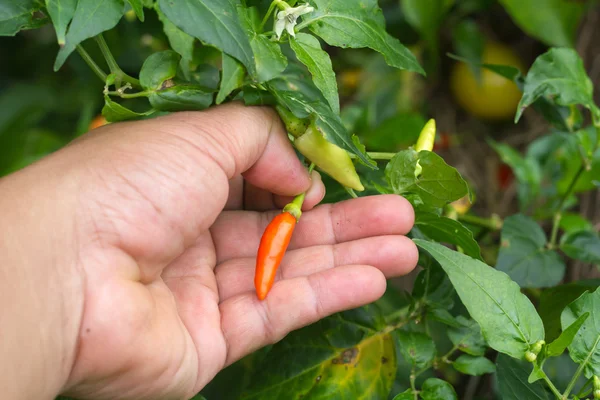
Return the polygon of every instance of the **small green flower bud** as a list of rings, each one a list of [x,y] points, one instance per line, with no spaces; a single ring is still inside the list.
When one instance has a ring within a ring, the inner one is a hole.
[[[594,390],[600,390],[600,378],[598,376],[594,375],[593,378],[593,384]]]
[[[600,399],[600,390],[598,389],[596,390],[594,390],[593,395],[594,399]]]
[[[525,354],[525,358],[528,362],[532,363],[537,359],[537,355],[534,353],[530,351],[527,351]]]
[[[543,340],[541,340],[537,342],[531,347],[531,352],[537,355],[539,354],[543,346],[546,342]]]

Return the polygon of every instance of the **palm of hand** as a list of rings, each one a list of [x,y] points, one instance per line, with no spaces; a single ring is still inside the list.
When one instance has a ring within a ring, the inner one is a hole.
[[[82,191],[94,196],[81,222],[81,241],[89,244],[81,258],[86,284],[81,326],[74,368],[66,387],[69,394],[89,398],[189,398],[201,389],[222,368],[256,349],[279,340],[289,332],[338,311],[359,306],[377,299],[385,289],[385,278],[406,273],[416,264],[417,253],[412,242],[403,236],[412,226],[412,210],[405,200],[397,196],[380,196],[321,206],[304,213],[279,271],[276,285],[263,303],[256,298],[253,285],[255,255],[262,231],[275,212],[241,211],[275,209],[283,200],[251,185],[244,191],[239,169],[226,167],[208,152],[197,151],[210,145],[205,141],[201,146],[189,146],[170,164],[152,163],[153,143],[148,144],[140,158],[133,157],[111,169],[100,169],[111,177],[102,176],[104,191]],[[306,197],[308,209],[320,200],[321,192]],[[259,182],[260,170],[248,170],[245,177]],[[283,177],[295,167],[280,163]],[[202,173],[190,170],[190,165],[202,169]]]

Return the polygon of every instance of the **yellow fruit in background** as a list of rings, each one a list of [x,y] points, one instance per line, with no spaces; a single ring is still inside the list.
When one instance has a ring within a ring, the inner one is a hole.
[[[456,62],[453,68],[450,80],[451,90],[458,103],[468,112],[473,115],[484,119],[501,120],[513,118],[522,94],[514,82],[484,68],[481,69],[481,79],[479,83],[468,64],[463,62]],[[509,65],[519,68],[522,72],[526,70],[517,54],[508,46],[495,42],[486,42],[482,57],[482,63],[487,64]]]
[[[342,71],[338,76],[340,85],[342,90],[352,91],[356,89],[360,80],[361,75],[363,70],[356,68],[358,69],[350,69]]]

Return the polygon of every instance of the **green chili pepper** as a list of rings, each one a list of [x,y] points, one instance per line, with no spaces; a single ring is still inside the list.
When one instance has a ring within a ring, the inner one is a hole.
[[[363,191],[364,187],[361,182],[354,165],[347,151],[326,140],[316,126],[308,119],[301,119],[297,117],[283,106],[277,104],[276,109],[284,123],[288,132],[295,137],[294,144],[297,150],[320,169],[329,175],[334,179],[346,187],[359,191]]]
[[[432,151],[435,143],[436,129],[436,124],[434,119],[430,119],[425,125],[422,130],[420,134],[414,149],[417,152],[424,151]],[[421,175],[422,171],[422,167],[418,160],[415,169],[415,177],[417,178]]]
[[[432,151],[435,143],[436,131],[436,123],[434,119],[430,119],[425,125],[422,130],[420,134],[414,149],[418,152],[423,150]]]
[[[298,151],[322,170],[343,185],[358,191],[363,191],[364,187],[361,182],[354,165],[347,151],[326,140],[318,129],[312,123],[303,135],[295,139],[294,144]]]
[[[278,105],[275,107],[280,117],[284,123],[286,127],[287,131],[295,137],[301,137],[308,128],[311,122],[307,119],[301,119],[297,117],[292,113],[284,107]]]

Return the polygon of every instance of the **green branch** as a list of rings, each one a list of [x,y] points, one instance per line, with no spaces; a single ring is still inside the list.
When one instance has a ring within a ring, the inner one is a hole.
[[[579,366],[571,380],[568,385],[565,391],[560,399],[563,400],[567,399],[570,393],[574,387],[579,377],[589,362],[592,356],[595,352],[597,347],[600,342],[600,335],[598,335],[589,353],[586,358]]]
[[[413,396],[414,400],[418,400],[418,392],[416,389],[415,380],[416,382],[416,375],[413,367],[412,371],[411,369],[410,379],[410,383],[411,389]]]
[[[540,370],[542,374],[542,378],[556,397],[556,398],[560,400],[565,399],[561,394],[556,387],[550,380],[543,370],[540,369]]]
[[[117,96],[126,99],[131,98],[148,97],[153,93],[155,93],[155,91],[144,91],[133,93],[126,93],[118,91],[107,91],[106,94],[113,96]]]
[[[267,12],[264,17],[259,27],[259,32],[262,32],[267,22],[273,11],[276,6],[276,1],[272,1],[270,5]]]
[[[116,75],[115,83],[117,88],[119,88],[122,80],[128,83],[137,88],[141,88],[139,80],[128,75],[124,72],[121,69],[118,65],[107,44],[101,33],[94,37],[107,63],[112,74]]]
[[[398,153],[384,152],[367,152],[367,155],[371,158],[375,160],[390,160]],[[354,154],[350,154],[350,157],[354,159],[358,157]]]
[[[567,190],[561,199],[559,204],[555,215],[554,215],[550,241],[548,245],[548,248],[552,249],[556,247],[558,229],[560,222],[562,218],[562,212],[565,204],[568,199],[571,195],[575,187],[577,182],[585,170],[585,166],[583,164],[577,172],[573,178]]]
[[[104,82],[106,81],[107,75],[95,62],[93,59],[81,45],[77,45],[76,48],[77,51],[86,63],[95,74]]]
[[[501,218],[495,214],[488,218],[484,218],[473,215],[465,214],[463,215],[458,215],[457,217],[458,221],[467,223],[473,225],[488,229],[492,231],[497,231],[502,229],[503,223]]]
[[[578,398],[582,399],[589,395],[593,390],[593,387],[589,389],[586,388],[591,385],[592,385],[593,379],[594,378],[591,378],[587,380],[587,381],[581,388],[577,395]]]

